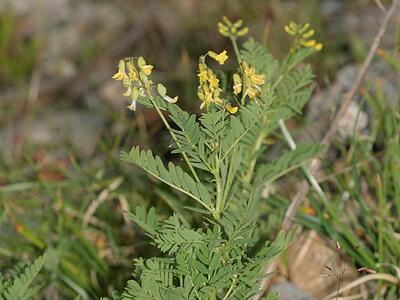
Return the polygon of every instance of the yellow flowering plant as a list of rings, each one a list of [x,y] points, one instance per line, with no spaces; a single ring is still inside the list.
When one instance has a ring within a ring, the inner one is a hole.
[[[320,145],[299,145],[269,161],[266,156],[271,146],[269,140],[280,126],[286,139],[291,139],[283,122],[302,110],[311,95],[313,75],[310,67],[300,63],[310,54],[319,50],[318,44],[307,43],[305,39],[313,36],[309,26],[289,26],[287,32],[294,37],[293,47],[286,58],[280,61],[274,58],[265,46],[250,38],[239,47],[238,42],[249,30],[241,20],[234,22],[225,17],[218,27],[219,32],[231,40],[233,51],[224,50],[220,52],[209,51],[199,58],[197,77],[199,82],[197,92],[201,112],[197,115],[186,112],[178,106],[177,97],[168,96],[167,89],[163,84],[155,82],[153,67],[141,57],[124,59],[119,62],[118,71],[112,78],[121,81],[126,90],[123,95],[131,98],[132,103],[128,108],[134,110],[139,103],[156,110],[174,142],[172,154],[182,156],[184,162],[180,164],[165,161],[150,150],[143,150],[135,146],[127,153],[122,153],[122,159],[139,167],[171,189],[167,202],[175,211],[173,215],[163,220],[156,214],[154,208],[147,210],[139,205],[135,211],[129,213],[130,218],[143,229],[162,254],[162,256],[136,260],[136,279],[129,281],[121,299],[249,299],[260,296],[259,283],[263,276],[261,270],[275,257],[287,248],[294,236],[294,232],[281,232],[273,242],[263,241],[257,230],[258,217],[262,188],[317,155],[320,149]],[[221,74],[229,67],[231,76]],[[272,295],[266,295],[264,299],[272,299]],[[215,63],[220,70],[214,70]]]

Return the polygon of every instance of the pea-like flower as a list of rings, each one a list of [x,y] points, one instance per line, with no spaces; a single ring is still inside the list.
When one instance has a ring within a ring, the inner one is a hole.
[[[241,63],[242,68],[243,72],[243,78],[245,89],[245,95],[249,96],[252,99],[256,98],[259,94],[261,91],[261,86],[264,85],[265,81],[265,76],[262,74],[257,74],[254,66],[250,66],[247,62],[243,60]]]
[[[153,67],[152,65],[143,65],[145,66],[141,66],[140,68],[147,76],[151,75]]]
[[[208,55],[215,60],[221,65],[223,65],[228,58],[227,51],[225,50],[218,54],[212,51],[208,51]]]
[[[238,111],[238,107],[235,107],[233,106],[229,103],[228,102],[225,106],[226,109],[229,113],[234,114]]]
[[[310,25],[308,23],[304,25],[299,25],[293,22],[290,22],[290,24],[285,26],[284,28],[286,32],[290,35],[294,37],[294,44],[291,50],[293,52],[297,50],[302,47],[307,48],[313,48],[317,51],[319,51],[323,48],[323,44],[321,43],[317,43],[317,41],[309,38],[311,38],[314,34],[316,32],[312,29],[310,29]]]
[[[233,76],[233,90],[235,95],[239,94],[242,90],[242,81],[239,75],[240,74],[235,73]]]
[[[132,86],[128,86],[128,87],[125,93],[123,93],[123,96],[127,96],[127,97],[131,96],[132,92]]]
[[[199,63],[199,70],[198,74],[199,80],[200,82],[204,82],[207,81],[207,70],[206,66],[202,63]]]
[[[141,71],[143,71],[146,76],[147,76],[151,75],[153,67],[154,66],[146,64],[146,62],[143,57],[139,57],[138,60],[138,65]]]
[[[134,66],[132,60],[129,60],[126,64],[128,70],[128,74],[129,78],[132,82],[134,82],[138,80],[138,76]]]
[[[176,103],[178,100],[178,96],[176,96],[173,98],[167,95],[167,89],[163,84],[159,83],[158,83],[157,87],[157,91],[160,96],[166,101],[170,103]]]
[[[214,89],[218,89],[219,87],[219,80],[210,68],[209,70],[208,68],[207,77],[208,75],[207,79],[211,88]]]
[[[249,28],[245,27],[241,28],[243,24],[243,20],[241,19],[233,23],[233,22],[229,20],[230,19],[225,16],[224,16],[221,23],[220,21],[218,24],[218,30],[221,35],[228,37],[235,38],[240,37],[245,35],[249,32]]]
[[[120,60],[118,66],[118,72],[112,76],[112,78],[120,81],[124,79],[126,77],[125,68],[125,64],[124,60]]]

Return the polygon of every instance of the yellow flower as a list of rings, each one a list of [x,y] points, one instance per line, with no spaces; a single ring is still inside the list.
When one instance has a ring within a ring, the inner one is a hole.
[[[234,84],[233,86],[234,94],[236,95],[240,93],[242,89],[242,83],[237,83],[239,84]]]
[[[119,80],[123,80],[126,75],[125,70],[125,64],[124,60],[120,60],[118,66],[118,72],[111,77],[114,79]]]
[[[314,40],[303,40],[305,41],[301,41],[301,45],[308,48],[310,47],[314,47],[316,43],[316,41]]]
[[[141,56],[140,56],[137,61],[137,63],[141,71],[147,76],[151,75],[151,74],[153,67],[152,65],[147,65],[145,59]]]
[[[176,103],[178,100],[178,96],[176,96],[173,98],[172,98],[167,95],[166,95],[162,97],[164,98],[163,99],[170,103]]]
[[[315,50],[318,51],[322,50],[323,46],[323,44],[321,43],[317,43],[314,47]]]
[[[254,98],[257,96],[257,92],[256,91],[253,87],[249,87],[246,91],[246,93],[249,97],[253,99]]]
[[[127,107],[129,110],[134,111],[136,110],[136,101],[132,101],[131,105]]]
[[[265,83],[265,79],[264,75],[262,75],[254,73],[251,77],[252,83],[255,85],[263,85]]]
[[[244,20],[240,19],[239,20],[235,22],[232,26],[235,28],[239,28],[243,25],[243,21]]]
[[[200,109],[207,108],[213,101],[212,93],[210,92],[205,95],[204,100],[200,106]]]
[[[317,43],[316,40],[310,40],[310,38],[314,35],[315,31],[313,29],[309,29],[310,25],[308,23],[302,26],[302,25],[295,24],[294,22],[290,22],[290,24],[285,26],[284,28],[286,32],[290,35],[294,37],[294,43],[292,47],[291,51],[294,52],[302,47],[309,48],[313,48],[317,51],[321,50],[323,46],[321,43]]]
[[[242,27],[243,23],[243,20],[239,20],[233,23],[233,22],[229,20],[225,15],[222,19],[222,20],[223,21],[218,23],[218,30],[221,35],[228,37],[234,37],[234,38],[243,36],[248,33],[249,29],[246,27]]]
[[[204,82],[207,81],[208,76],[207,75],[207,70],[204,64],[200,63],[199,64],[199,71],[198,75],[200,82]]]
[[[215,60],[221,65],[223,65],[226,60],[228,59],[227,52],[225,49],[224,51],[223,51],[219,54],[216,56]]]
[[[123,80],[124,76],[125,75],[121,72],[116,72],[118,73],[114,74],[112,78],[118,80]]]
[[[238,111],[238,107],[235,107],[233,106],[229,103],[228,102],[225,106],[225,107],[229,113],[234,114]]]
[[[198,76],[199,78],[199,84],[197,94],[199,98],[202,102],[200,106],[201,109],[206,108],[212,103],[222,106],[225,102],[220,98],[221,90],[219,86],[219,80],[211,68],[208,68],[204,61],[206,56],[200,57]],[[210,51],[207,54],[214,59],[219,55],[214,52]],[[223,51],[220,55],[224,55]]]
[[[132,88],[130,85],[127,89],[127,90],[124,94],[123,92],[123,96],[125,96],[129,97],[132,93]]]
[[[211,88],[218,88],[219,86],[219,80],[211,70],[211,69],[208,70],[212,72],[207,72],[209,73],[208,76],[208,81],[210,85]]]
[[[220,34],[224,36],[228,36],[229,34],[229,28],[225,25],[223,23],[219,22],[218,25],[218,30]]]
[[[151,75],[153,67],[152,65],[144,65],[139,68],[146,74],[144,75],[148,75],[147,76]]]
[[[213,99],[215,104],[220,105],[222,105],[224,103],[223,100],[218,97],[216,97]]]
[[[242,84],[241,79],[239,75],[235,73],[233,76],[233,84],[234,82],[233,86],[234,94],[236,95],[240,93],[242,89]]]
[[[315,33],[314,30],[310,30],[306,32],[301,36],[306,39],[312,37],[314,34]]]
[[[260,86],[264,84],[265,82],[265,76],[262,74],[258,74],[256,73],[256,69],[252,66],[250,67],[246,61],[242,61],[242,63],[241,63],[244,75],[245,89],[245,94],[252,98],[252,99],[256,97],[261,90]]]
[[[242,36],[246,35],[249,31],[249,28],[248,27],[244,27],[244,28],[240,30],[237,32],[237,36]]]
[[[129,79],[133,82],[138,80],[137,72],[136,71],[131,58],[130,59],[126,64],[127,70],[128,68],[128,73]]]
[[[208,55],[215,60],[221,65],[223,65],[228,58],[226,49],[219,54],[216,54],[216,53],[212,51],[208,51]]]
[[[129,73],[128,74],[131,81],[136,81],[138,80],[137,73],[133,70],[129,70]]]

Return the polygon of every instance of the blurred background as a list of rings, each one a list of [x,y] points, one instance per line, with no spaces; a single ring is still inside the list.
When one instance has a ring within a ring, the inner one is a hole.
[[[136,113],[127,112],[126,107],[129,103],[120,84],[111,79],[121,57],[143,55],[155,68],[155,76],[169,88],[172,95],[179,95],[180,104],[192,112],[198,112],[200,103],[196,96],[197,82],[196,70],[198,56],[209,50],[231,52],[230,42],[217,33],[217,22],[225,15],[234,20],[241,18],[250,29],[250,35],[264,43],[277,58],[285,56],[291,42],[282,27],[291,20],[301,23],[309,22],[316,32],[316,39],[324,43],[324,49],[311,59],[317,82],[315,93],[307,109],[306,117],[296,119],[290,125],[300,140],[320,140],[343,93],[349,89],[354,81],[358,64],[363,60],[390,1],[356,0],[303,0],[299,1],[223,0],[208,1],[194,0],[0,0],[0,269],[5,270],[28,261],[50,248],[52,263],[43,275],[43,299],[71,299],[79,294],[84,299],[94,299],[121,290],[132,271],[132,259],[141,255],[149,256],[153,251],[146,238],[123,213],[138,205],[145,206],[155,205],[161,214],[169,215],[172,210],[165,187],[119,160],[119,151],[128,151],[133,144],[153,148],[159,155],[167,155],[165,146],[171,142],[153,112],[140,107]],[[373,64],[363,96],[381,100],[383,104],[378,109],[359,100],[353,103],[349,118],[360,117],[357,129],[367,142],[373,132],[374,143],[369,140],[371,151],[379,151],[385,148],[381,135],[374,133],[371,119],[378,120],[386,110],[399,109],[399,59],[388,54],[399,47],[400,30],[398,14],[381,43],[380,57]],[[322,270],[336,254],[330,251],[332,236],[313,234],[314,250],[322,258],[308,278],[299,270],[313,260],[302,259],[293,264],[297,269],[280,271],[283,278],[288,279],[305,293],[316,297],[330,290],[336,279],[321,279]],[[349,160],[346,152],[350,147],[346,140],[354,131],[351,122],[342,126],[332,161],[331,169],[345,167]],[[265,207],[266,221],[264,225],[266,237],[273,237],[279,226],[286,202],[276,198],[273,207]],[[317,214],[311,206],[303,209],[311,215]],[[357,258],[351,257],[352,267],[357,268]],[[288,198],[297,191],[285,191]],[[343,176],[342,185],[348,181]]]

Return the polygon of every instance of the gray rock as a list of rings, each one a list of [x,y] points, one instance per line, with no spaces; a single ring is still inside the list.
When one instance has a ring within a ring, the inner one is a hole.
[[[32,120],[23,119],[16,124],[8,127],[0,131],[0,155],[7,159],[12,159],[14,151],[19,143],[26,145],[42,147],[63,148],[72,147],[76,154],[82,157],[89,157],[94,153],[95,149],[98,144],[100,135],[105,123],[104,117],[93,113],[72,110],[70,111],[43,112],[41,116]]]
[[[330,125],[333,118],[342,101],[342,97],[352,88],[356,79],[359,69],[356,65],[351,64],[343,67],[337,73],[336,80],[328,87],[312,97],[307,107],[307,119],[309,122],[308,132],[302,135],[301,138],[308,139],[312,134],[312,139],[316,140],[320,140]],[[372,64],[367,74],[363,87],[367,88],[371,95],[378,94],[384,95],[383,99],[389,107],[394,107],[400,105],[400,96],[398,82],[400,80],[398,72],[387,63],[381,59],[377,59]],[[353,134],[355,125],[358,133],[363,134],[368,134],[369,120],[374,118],[373,111],[367,102],[363,102],[363,107],[359,106],[362,102],[363,98],[357,94],[354,99],[340,125],[338,137],[346,139]]]
[[[281,282],[274,285],[271,289],[272,292],[278,292],[280,296],[280,300],[313,300],[313,297],[305,291],[298,288],[294,285],[291,283],[287,281],[283,282]]]
[[[344,5],[343,1],[337,0],[326,0],[328,1],[323,1],[321,9],[322,9],[322,14],[326,17],[328,18],[332,17],[336,17],[344,12]]]

